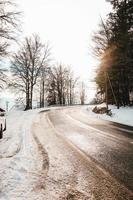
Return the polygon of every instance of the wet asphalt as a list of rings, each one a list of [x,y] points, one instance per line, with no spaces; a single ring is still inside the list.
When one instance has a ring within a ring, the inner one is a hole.
[[[120,184],[126,187],[129,191],[133,192],[133,127],[128,126],[102,120],[94,118],[91,116],[87,115],[87,111],[84,111],[79,108],[68,108],[70,109],[65,109],[48,112],[48,116],[55,129],[57,130],[59,134],[71,142],[87,156],[98,166],[106,173],[106,172],[111,176],[115,178]]]

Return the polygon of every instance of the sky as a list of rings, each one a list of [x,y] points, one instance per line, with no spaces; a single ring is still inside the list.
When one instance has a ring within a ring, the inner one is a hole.
[[[104,19],[109,12],[110,8],[110,4],[103,0],[16,0],[17,4],[19,5],[19,9],[23,12],[23,19],[22,17],[23,25],[23,36],[31,35],[33,33],[38,33],[40,36],[43,42],[49,42],[52,49],[52,57],[55,62],[62,63],[66,65],[70,65],[74,71],[77,77],[78,76],[87,83],[87,87],[93,90],[94,84],[89,82],[94,78],[94,72],[97,65],[97,61],[90,53],[93,32],[98,28],[98,24],[100,20],[100,16]]]
[[[23,17],[24,25],[23,23],[24,34],[29,35],[33,33],[38,33],[43,41],[49,41],[50,45],[52,48],[52,55],[55,61],[64,63],[64,64],[72,66],[76,72],[84,78],[89,78],[92,71],[93,67],[97,63],[95,59],[90,54],[90,48],[92,41],[91,42],[93,31],[95,31],[98,26],[100,19],[100,15],[104,18],[109,11],[110,7],[108,2],[107,4],[105,0],[17,0],[21,10],[23,11]]]

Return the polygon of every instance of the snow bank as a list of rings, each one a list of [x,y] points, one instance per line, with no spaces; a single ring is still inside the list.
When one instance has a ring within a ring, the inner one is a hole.
[[[12,111],[8,112],[6,117],[7,119],[7,129],[4,133],[3,138],[0,142],[0,163],[1,161],[0,168],[0,200],[17,199],[30,199],[34,200],[38,199],[45,199],[40,196],[40,190],[41,190],[40,185],[44,179],[45,175],[45,168],[44,161],[45,158],[38,142],[34,136],[32,131],[32,127],[33,123],[39,122],[40,115],[38,115],[39,112],[47,109],[35,109],[37,110],[21,111]],[[34,192],[37,187],[40,188],[36,190],[39,192]]]
[[[92,116],[106,120],[107,120],[123,124],[131,126],[133,126],[133,107],[120,107],[120,109],[117,109],[116,106],[109,105],[109,110],[110,108],[112,112],[112,116],[111,117],[105,114],[96,114],[92,112],[92,110],[94,107],[94,105],[92,106],[87,107],[87,111],[89,111],[88,114]],[[101,106],[100,104],[99,106]]]

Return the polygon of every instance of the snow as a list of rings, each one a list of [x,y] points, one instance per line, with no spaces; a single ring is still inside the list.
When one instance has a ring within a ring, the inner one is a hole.
[[[88,114],[94,117],[96,117],[102,119],[111,121],[116,122],[121,124],[130,125],[128,126],[133,126],[133,107],[121,107],[118,109],[115,107],[117,106],[109,105],[109,110],[110,108],[112,112],[112,116],[109,116],[105,114],[97,114],[93,112],[92,113],[92,109],[96,106],[92,105],[94,106],[88,106],[87,108]],[[102,104],[103,105],[96,105],[99,106],[106,106]]]
[[[76,134],[75,132],[75,134],[71,133],[72,134],[68,135],[68,139],[74,143],[76,143],[76,145],[81,147],[82,148],[88,147],[88,141],[87,141],[85,136],[80,134]]]
[[[32,133],[31,129],[33,121],[36,123],[38,122],[38,113],[42,110],[33,110],[29,111],[11,111],[7,113],[7,131],[5,132],[2,140],[0,140],[0,163],[1,161],[0,168],[0,200],[15,199],[44,199],[39,197],[39,193],[34,193],[35,189],[44,177],[42,170],[44,163],[44,159],[40,150],[37,142],[34,135]],[[45,174],[45,169],[44,172]]]

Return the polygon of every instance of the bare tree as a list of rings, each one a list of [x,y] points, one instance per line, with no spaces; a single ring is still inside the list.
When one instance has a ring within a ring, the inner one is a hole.
[[[49,54],[47,54],[47,45],[41,43],[40,39],[38,35],[33,35],[32,37],[26,38],[25,38],[24,42],[20,47],[20,49],[13,57],[11,69],[12,72],[14,77],[16,78],[15,82],[15,86],[19,88],[21,90],[26,94],[26,110],[28,109],[32,109],[33,91],[35,84],[36,86],[37,81],[40,77],[41,71],[46,65],[47,57],[48,59]]]
[[[16,9],[16,4],[12,2],[14,1],[8,0],[0,0],[0,61],[3,57],[8,55],[8,51],[7,50],[10,45],[10,41],[13,40],[15,40],[16,36],[16,33],[19,29],[20,31],[19,24],[19,20],[20,12],[17,12]],[[2,62],[0,62],[0,84],[0,88],[4,88],[3,87],[6,83],[7,79],[6,70],[2,67],[1,66]]]
[[[7,77],[7,76],[4,72],[6,71],[4,69],[0,69],[0,89],[1,91],[4,87],[6,83]]]
[[[105,51],[108,47],[110,43],[111,33],[111,31],[109,25],[108,26],[106,22],[106,25],[101,17],[101,23],[100,21],[99,28],[101,30],[99,30],[95,32],[94,33],[92,39],[93,43],[92,52],[93,50],[93,55],[99,58],[101,58],[101,57]]]
[[[81,106],[82,105],[86,104],[85,103],[85,85],[83,81],[81,84],[80,97]]]
[[[18,19],[19,19],[20,14],[21,13],[16,11],[16,4],[12,2],[14,1],[8,0],[0,0],[0,57],[7,55],[7,48],[10,44],[10,40],[15,40],[16,36],[16,32],[19,28],[20,31],[20,24]]]
[[[50,76],[47,89],[48,89],[48,99],[47,99],[49,104],[55,104],[66,105],[70,104],[69,105],[73,104],[74,100],[74,90],[77,80],[77,78],[75,79],[73,74],[70,68],[60,64],[56,66],[51,69]]]
[[[74,75],[73,70],[72,72],[70,68],[68,68],[67,78],[66,81],[67,83],[66,87],[66,91],[67,103],[68,105],[72,105],[74,103],[75,93],[75,87],[77,83],[78,79],[78,77],[75,78]]]
[[[41,68],[40,77],[40,108],[43,107],[44,107],[45,101],[45,86],[50,70],[49,64],[51,60],[51,49],[48,43],[47,45],[46,43],[45,48],[45,53],[44,51],[45,55],[44,55],[45,57],[45,61],[43,67]]]

